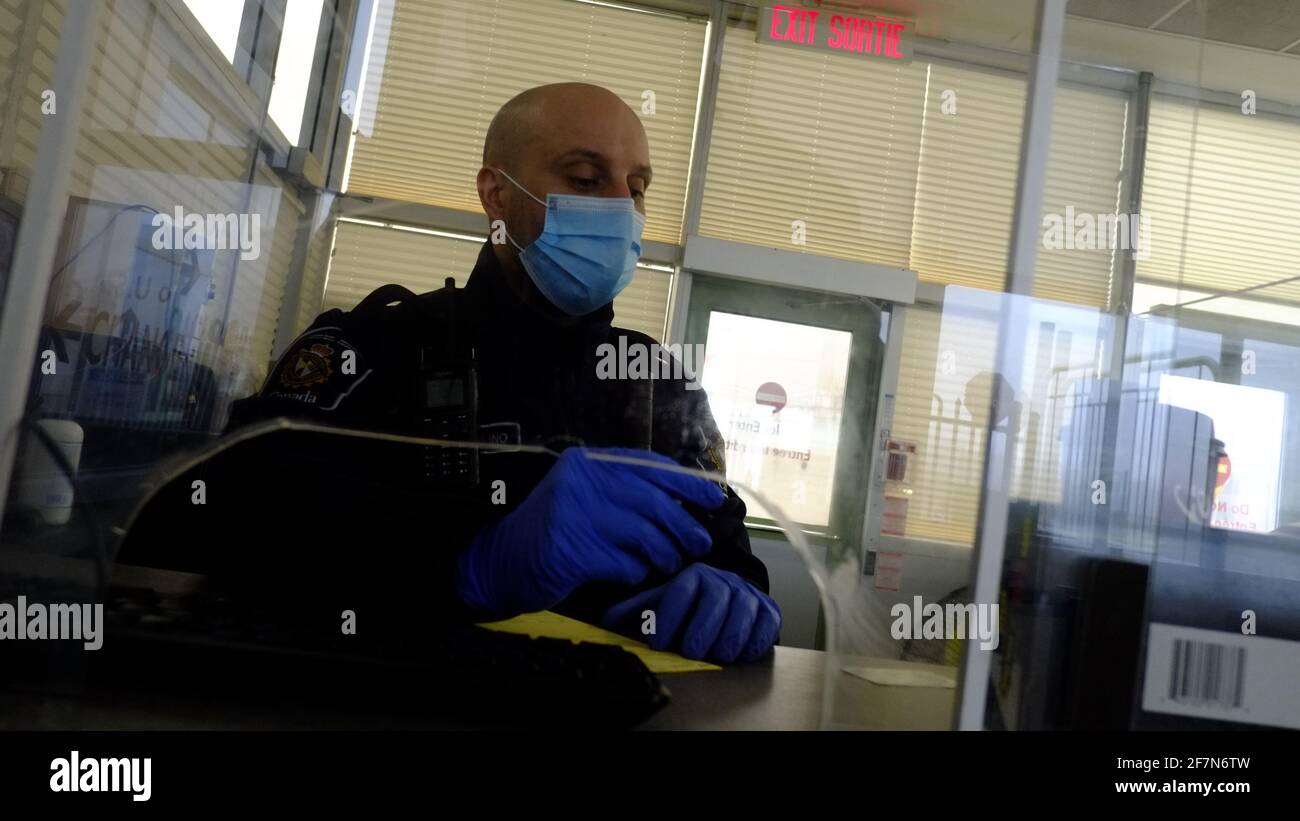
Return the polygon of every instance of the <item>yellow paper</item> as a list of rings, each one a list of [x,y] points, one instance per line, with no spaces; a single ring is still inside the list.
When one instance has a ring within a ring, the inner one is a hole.
[[[653,674],[676,673],[723,669],[716,665],[688,659],[674,653],[654,650],[640,642],[586,623],[548,611],[519,615],[507,620],[483,624],[479,626],[499,632],[527,635],[536,638],[551,638],[568,639],[572,641],[618,646],[636,655]]]

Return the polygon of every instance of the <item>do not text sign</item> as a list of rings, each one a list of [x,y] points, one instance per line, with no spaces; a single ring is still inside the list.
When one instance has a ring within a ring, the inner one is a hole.
[[[757,39],[762,42],[813,49],[880,60],[906,63],[911,61],[913,22],[880,15],[852,14],[778,4],[765,6],[761,9],[757,27]]]

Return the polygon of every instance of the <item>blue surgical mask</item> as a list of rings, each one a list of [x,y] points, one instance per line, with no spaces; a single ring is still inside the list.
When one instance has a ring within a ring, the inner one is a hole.
[[[610,302],[630,283],[640,256],[645,217],[636,210],[633,199],[549,194],[544,203],[501,169],[496,169],[527,195],[546,208],[544,228],[538,238],[526,248],[521,248],[507,233],[507,237],[520,252],[521,263],[535,285],[550,302],[567,314],[574,316],[585,315]]]

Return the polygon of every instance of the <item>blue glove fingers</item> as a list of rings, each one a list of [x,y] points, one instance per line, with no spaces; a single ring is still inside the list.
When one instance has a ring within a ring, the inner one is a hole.
[[[617,524],[608,527],[610,540],[615,546],[666,575],[674,575],[681,569],[683,558],[674,541],[652,520],[639,515],[634,511],[625,511]]]
[[[675,574],[683,564],[682,552],[674,538],[667,533],[642,509],[646,507],[646,497],[637,495],[636,490],[625,487],[626,483],[621,483],[619,488],[610,494],[609,505],[592,511],[590,517],[595,537],[611,547],[634,557],[667,575]],[[647,496],[660,493],[632,477],[635,483],[645,489]],[[689,538],[699,539],[698,535]]]
[[[617,630],[640,619],[640,614],[646,609],[653,609],[658,600],[664,592],[666,585],[661,585],[637,594],[628,599],[609,608],[602,616],[600,620],[601,625],[608,629]]]
[[[649,569],[645,563],[636,557],[619,551],[610,551],[603,562],[599,562],[595,566],[597,572],[580,580],[579,584],[589,581],[607,581],[633,586],[641,583],[649,574]],[[572,590],[565,592],[566,597]]]
[[[701,580],[700,574],[694,570],[692,566],[683,571],[666,584],[656,612],[656,633],[649,637],[648,645],[657,650],[664,650],[669,648],[684,625],[694,603]]]
[[[593,514],[590,519],[594,532],[587,538],[563,552],[572,560],[567,562],[562,574],[574,587],[590,581],[604,581],[635,585],[644,580],[654,565],[648,558],[652,552],[675,557],[676,553],[668,539],[650,523],[638,517],[630,517],[616,509],[605,509]],[[638,535],[643,538],[658,539],[658,547],[643,547],[636,542]],[[641,534],[634,534],[628,520],[643,527]]]
[[[760,608],[759,599],[754,590],[742,581],[734,586],[726,620],[708,655],[711,660],[724,664],[734,662],[747,645],[755,626]]]
[[[708,532],[675,500],[656,486],[637,477],[626,477],[628,481],[620,483],[620,487],[610,492],[615,500],[626,504],[627,508],[639,511],[673,538],[684,554],[691,559],[699,558],[708,553],[712,543]],[[676,572],[677,566],[669,572]]]
[[[596,463],[608,468],[630,472],[650,482],[675,498],[692,503],[709,510],[719,508],[726,499],[726,494],[717,484],[701,477],[670,470],[661,469],[644,465],[637,465],[615,462],[602,462],[597,459]],[[662,463],[666,466],[682,467],[667,457],[651,451],[616,448],[603,449],[591,449],[595,453],[603,453]]]
[[[738,660],[743,661],[750,661],[763,655],[772,647],[778,636],[781,623],[781,617],[779,607],[766,596],[761,596],[758,615],[748,641]]]
[[[700,507],[710,510],[720,507],[726,499],[726,494],[717,484],[701,477],[667,470],[663,470],[640,466],[628,466],[638,471],[640,475],[677,499],[690,502]]]
[[[729,611],[733,588],[718,573],[705,573],[702,577],[696,598],[694,612],[681,641],[681,654],[687,658],[703,659],[718,638]]]

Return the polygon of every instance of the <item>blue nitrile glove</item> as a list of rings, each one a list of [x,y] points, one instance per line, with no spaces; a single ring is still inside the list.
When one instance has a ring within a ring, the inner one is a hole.
[[[781,611],[775,601],[737,574],[695,562],[665,584],[636,595],[606,611],[601,622],[608,628],[636,635],[642,632],[637,626],[650,623],[642,615],[647,609],[654,612],[655,633],[641,636],[654,650],[676,650],[686,657],[726,663],[752,660],[766,653],[776,641],[782,621]]]
[[[710,510],[722,505],[726,494],[714,483],[695,476],[656,468],[590,459],[584,453],[600,453],[639,458],[676,466],[672,459],[647,451],[627,449],[569,449],[565,450],[546,475],[516,510],[481,530],[457,562],[456,586],[463,602],[472,608],[495,614],[513,614],[543,610],[562,602],[579,585],[596,580],[636,585],[653,570],[672,575],[691,560],[707,553],[712,543],[708,533],[679,502],[685,501]]]

